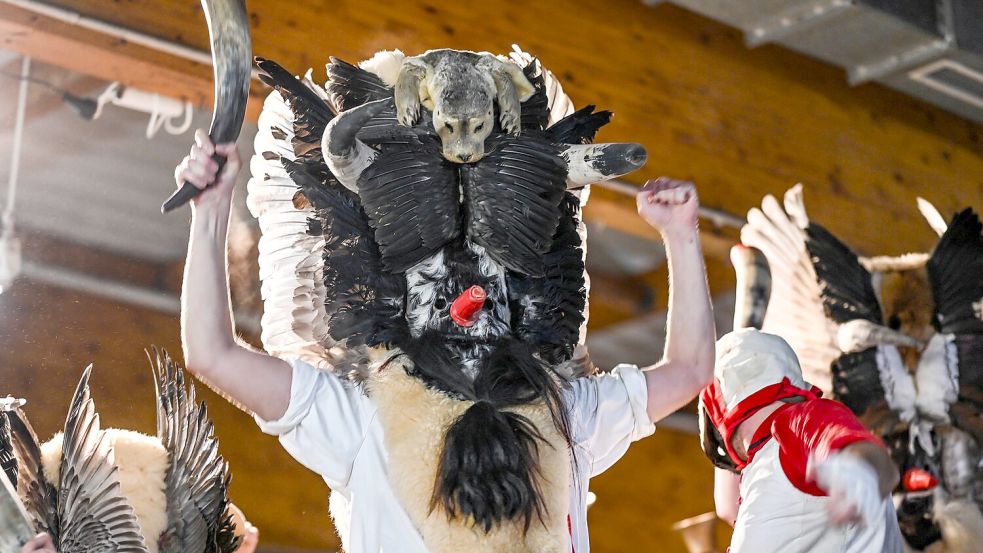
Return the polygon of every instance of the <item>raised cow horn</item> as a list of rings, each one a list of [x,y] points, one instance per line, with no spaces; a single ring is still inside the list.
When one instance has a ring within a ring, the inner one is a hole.
[[[341,113],[327,125],[322,141],[322,150],[326,163],[331,171],[345,187],[357,193],[357,182],[361,174],[375,158],[378,153],[356,137],[360,129],[387,107],[389,100],[384,99],[364,104]]]
[[[569,145],[561,154],[568,164],[567,187],[573,189],[618,177],[638,169],[643,166],[647,159],[647,152],[641,144],[635,143],[601,143],[603,144]]]
[[[890,345],[912,347],[921,347],[924,343],[912,337],[900,332],[864,319],[855,319],[840,325],[837,334],[837,346],[845,353],[858,352],[879,345]]]

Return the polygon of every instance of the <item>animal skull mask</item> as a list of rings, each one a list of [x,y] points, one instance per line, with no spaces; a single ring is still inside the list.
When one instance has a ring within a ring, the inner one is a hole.
[[[535,89],[518,65],[498,58],[490,54],[441,49],[405,59],[396,83],[394,96],[399,123],[411,126],[420,118],[421,104],[432,111],[433,125],[442,142],[444,159],[456,163],[478,162],[484,155],[484,144],[494,128],[494,100],[498,105],[500,126],[506,132],[517,137],[520,131],[520,105],[534,94]]]

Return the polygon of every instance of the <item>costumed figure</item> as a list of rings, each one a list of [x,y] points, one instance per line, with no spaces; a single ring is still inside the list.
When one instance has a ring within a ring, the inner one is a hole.
[[[277,435],[290,454],[323,477],[332,489],[331,511],[346,551],[497,551],[534,552],[588,551],[586,513],[587,480],[617,460],[631,442],[651,433],[654,422],[693,398],[712,370],[712,324],[696,225],[697,199],[693,185],[663,179],[641,191],[638,210],[667,236],[677,300],[670,319],[678,337],[668,342],[674,358],[647,372],[625,365],[609,376],[585,377],[590,361],[578,353],[584,337],[587,306],[581,209],[589,183],[628,173],[645,163],[645,150],[638,144],[591,144],[594,134],[611,116],[590,106],[576,111],[553,76],[528,55],[517,50],[510,56],[437,49],[417,57],[384,51],[357,66],[332,58],[325,87],[295,76],[270,60],[257,60],[265,82],[274,88],[260,116],[247,202],[263,233],[259,246],[264,310],[262,339],[269,356],[236,345],[231,334],[223,252],[231,190],[238,162],[233,144],[215,145],[202,133],[176,175],[204,190],[195,202],[184,293],[183,337],[189,368],[253,411],[264,431]],[[223,171],[209,159],[214,153],[232,157]]]
[[[716,466],[714,495],[718,513],[735,527],[729,552],[838,553],[902,553],[902,541],[890,493],[899,478],[883,443],[865,428],[855,415],[839,402],[820,398],[820,392],[804,380],[795,353],[782,338],[747,327],[723,336],[717,343],[717,356],[713,382],[701,393],[699,405],[703,449]]]
[[[164,351],[153,358],[157,403],[157,434],[153,437],[127,430],[101,428],[89,387],[90,367],[84,371],[72,400],[63,431],[41,445],[21,408],[25,402],[8,397],[0,402],[0,459],[9,494],[0,500],[7,515],[0,523],[0,547],[5,553],[19,551],[22,544],[40,531],[48,536],[34,541],[60,553],[168,553],[233,553],[239,542],[228,501],[229,472],[213,434],[213,424],[203,403],[196,405],[193,385],[185,384],[183,373]]]
[[[900,525],[908,546],[918,550],[961,552],[977,551],[983,540],[983,474],[980,449],[983,439],[983,240],[979,216],[968,208],[954,215],[948,224],[932,205],[919,198],[919,208],[940,238],[931,254],[912,253],[896,257],[860,257],[806,215],[800,184],[785,193],[784,208],[771,196],[765,197],[761,209],[752,209],[742,233],[742,244],[761,251],[771,275],[771,296],[747,289],[758,301],[758,327],[784,337],[798,353],[806,378],[851,409],[873,432],[883,438],[903,476],[895,497]]]

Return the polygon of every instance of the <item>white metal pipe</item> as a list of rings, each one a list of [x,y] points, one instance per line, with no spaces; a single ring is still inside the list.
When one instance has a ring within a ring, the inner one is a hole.
[[[23,136],[23,131],[29,83],[28,79],[30,75],[31,61],[30,57],[25,56],[22,61],[18,98],[16,110],[11,160],[6,201],[3,212],[3,232],[11,232],[13,228],[13,212],[15,203]]]
[[[23,276],[34,281],[122,302],[174,315],[180,313],[180,301],[176,295],[161,291],[89,275],[76,271],[25,260],[22,267]]]
[[[59,287],[165,313],[171,315],[178,315],[180,311],[180,300],[177,295],[154,289],[94,276],[64,268],[25,260],[22,267],[22,274],[25,278],[41,283]],[[237,315],[235,322],[237,328],[256,334],[260,332],[259,318]]]
[[[211,55],[206,51],[195,49],[175,42],[162,39],[110,23],[86,16],[70,10],[35,0],[0,0],[5,3],[76,26],[84,28],[178,57],[207,65],[212,65]]]

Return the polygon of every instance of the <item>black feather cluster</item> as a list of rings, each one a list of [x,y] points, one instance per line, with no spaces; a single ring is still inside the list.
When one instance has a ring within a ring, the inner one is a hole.
[[[870,274],[859,262],[857,255],[819,224],[811,223],[806,229],[806,246],[812,259],[818,281],[821,286],[824,308],[828,317],[841,324],[855,319],[863,319],[879,324],[883,322],[879,303],[873,288]]]
[[[512,327],[515,334],[523,341],[539,345],[539,355],[553,366],[569,360],[578,341],[586,306],[586,287],[582,245],[578,229],[580,205],[579,199],[567,192],[560,205],[561,215],[550,249],[543,257],[543,275],[539,277],[530,277],[510,272],[507,280],[511,304],[525,307],[513,311]]]
[[[935,323],[937,330],[944,333],[973,334],[983,335],[983,319],[977,310],[983,307],[977,307],[983,300],[983,224],[976,213],[969,207],[954,216],[946,231],[942,236],[933,251],[927,265],[928,272],[936,305]]]
[[[595,105],[588,105],[562,119],[547,129],[546,136],[551,142],[570,144],[585,144],[592,143],[598,130],[611,121],[612,115],[610,111],[595,112]]]
[[[858,415],[862,415],[880,402],[884,402],[885,392],[879,376],[876,349],[870,348],[865,351],[842,354],[831,364],[831,374],[834,398],[843,403]]]

